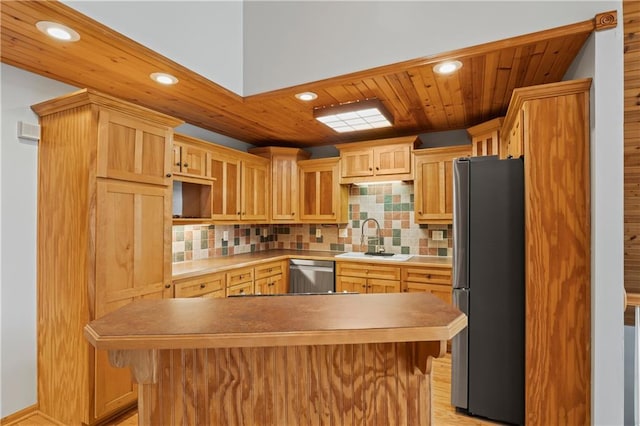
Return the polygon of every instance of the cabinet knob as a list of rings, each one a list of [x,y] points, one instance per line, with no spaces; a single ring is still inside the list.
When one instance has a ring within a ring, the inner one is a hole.
[[[200,286],[201,289],[203,289],[207,286],[206,285],[205,283],[201,283]]]
[[[426,274],[426,278],[429,279],[431,278],[431,275],[430,274]]]
[[[294,216],[295,214],[295,212],[292,212],[291,215]]]
[[[370,171],[372,171],[372,168],[370,167],[367,169]]]
[[[241,213],[239,211],[235,214],[240,215]]]
[[[421,211],[419,211],[418,214],[421,215],[424,213]]]
[[[379,167],[376,167],[377,172],[379,169]]]
[[[184,168],[185,167],[189,167],[188,163],[184,162],[186,163],[183,163]]]
[[[171,284],[165,284],[165,288],[167,289],[171,288]]]
[[[244,293],[244,289],[240,289],[239,293],[242,294]]]
[[[166,176],[168,178],[172,177],[172,174],[171,173],[167,173]]]

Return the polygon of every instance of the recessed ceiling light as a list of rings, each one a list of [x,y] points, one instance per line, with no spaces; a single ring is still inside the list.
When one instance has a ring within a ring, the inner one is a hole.
[[[441,74],[450,74],[458,70],[462,67],[462,62],[456,60],[451,61],[446,61],[438,64],[433,67],[434,72]]]
[[[45,21],[40,21],[36,23],[37,29],[50,37],[57,39],[57,40],[73,42],[80,40],[80,35],[74,30],[64,25],[55,22]]]
[[[295,97],[300,100],[305,101],[309,101],[314,100],[318,98],[317,94],[313,92],[301,92],[303,93],[299,93],[295,94]]]
[[[170,74],[166,73],[159,72],[155,72],[151,74],[150,73],[150,78],[158,83],[165,85],[172,85],[178,83],[178,79],[174,76]]]

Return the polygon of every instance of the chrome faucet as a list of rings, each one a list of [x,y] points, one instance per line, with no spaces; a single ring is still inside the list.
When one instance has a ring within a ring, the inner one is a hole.
[[[376,228],[376,234],[375,241],[376,239],[375,249],[374,253],[380,253],[384,252],[384,248],[380,246],[380,242],[381,238],[380,233],[380,225],[378,221],[374,218],[368,218],[363,221],[361,229],[361,236],[360,245],[362,246],[364,243],[365,235],[364,231],[366,223],[369,221],[374,221]],[[367,245],[368,247],[368,240]]]

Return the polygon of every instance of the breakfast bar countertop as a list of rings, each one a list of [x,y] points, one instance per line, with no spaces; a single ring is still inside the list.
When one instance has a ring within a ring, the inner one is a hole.
[[[184,279],[209,273],[213,273],[241,267],[254,266],[262,262],[284,260],[295,258],[301,259],[360,262],[377,262],[402,266],[431,266],[450,267],[452,263],[452,258],[443,256],[432,256],[412,255],[408,260],[400,261],[391,261],[383,257],[374,259],[368,258],[364,259],[358,258],[336,258],[336,256],[345,253],[340,251],[287,250],[279,249],[203,259],[174,263],[172,267],[173,280]]]

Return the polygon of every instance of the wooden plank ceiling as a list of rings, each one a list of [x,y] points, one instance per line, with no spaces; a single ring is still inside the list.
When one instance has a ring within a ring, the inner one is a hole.
[[[505,114],[513,88],[560,81],[595,26],[591,20],[545,31],[399,63],[243,98],[57,1],[16,1],[1,3],[1,59],[4,63],[82,88],[87,87],[172,115],[194,125],[259,146],[275,145],[305,147],[466,128]],[[313,118],[313,108],[361,100],[378,97],[395,118],[395,127],[349,134],[336,133]],[[56,21],[72,27],[82,35],[79,42],[68,44],[51,40],[36,29],[35,23],[42,20]],[[436,62],[455,58],[463,62],[462,70],[451,76],[437,76],[431,69]],[[169,72],[177,76],[181,83],[171,87],[160,86],[149,79],[149,74],[157,71]],[[311,90],[319,95],[315,101],[305,102],[294,99],[294,93]]]

